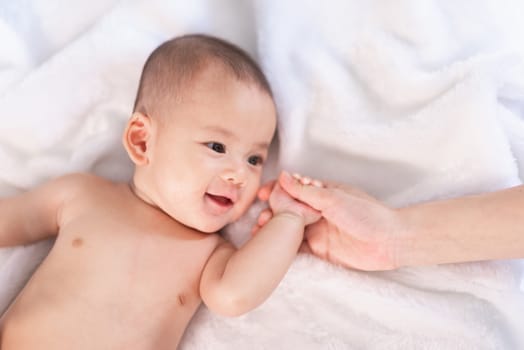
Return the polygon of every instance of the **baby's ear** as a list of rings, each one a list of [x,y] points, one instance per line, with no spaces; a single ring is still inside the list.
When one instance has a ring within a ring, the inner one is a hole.
[[[129,120],[123,134],[123,144],[130,158],[137,166],[149,164],[149,158],[147,150],[148,148],[148,142],[151,136],[151,118],[145,114],[135,111]]]

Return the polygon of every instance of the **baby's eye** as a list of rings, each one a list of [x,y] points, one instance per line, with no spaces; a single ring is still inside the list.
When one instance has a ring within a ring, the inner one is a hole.
[[[264,162],[263,161],[262,157],[258,156],[252,156],[248,158],[248,161],[250,164],[255,166],[260,165]]]
[[[225,153],[226,149],[225,145],[222,144],[217,142],[210,142],[206,144],[207,147],[218,153]]]

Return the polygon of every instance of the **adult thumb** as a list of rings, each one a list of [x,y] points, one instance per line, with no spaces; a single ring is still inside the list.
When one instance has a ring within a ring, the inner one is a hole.
[[[280,185],[290,196],[306,204],[319,211],[322,211],[331,205],[333,201],[333,192],[328,188],[311,185],[304,185],[293,177],[286,171],[282,171],[278,179]]]

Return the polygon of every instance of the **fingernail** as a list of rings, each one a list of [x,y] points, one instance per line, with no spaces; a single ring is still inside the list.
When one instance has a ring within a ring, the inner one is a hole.
[[[307,177],[303,177],[301,180],[301,182],[303,185],[307,185],[311,184],[312,179],[311,178],[306,176]]]
[[[312,181],[312,185],[316,187],[324,187],[322,182],[319,180],[316,179]]]
[[[297,180],[301,180],[302,176],[301,175],[297,173],[293,173],[292,177],[293,175],[293,179],[294,178]]]
[[[281,175],[283,180],[290,182],[294,181],[293,180],[292,176],[286,171],[282,171],[282,175]]]

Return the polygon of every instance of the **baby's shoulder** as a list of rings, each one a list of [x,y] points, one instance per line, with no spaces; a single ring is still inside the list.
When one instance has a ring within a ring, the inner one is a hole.
[[[82,195],[92,193],[94,189],[99,189],[102,187],[106,187],[112,182],[96,175],[87,173],[72,173],[65,175],[61,176],[51,181],[51,185],[57,190],[68,194],[71,196],[81,193]]]
[[[51,186],[55,193],[59,193],[59,196],[63,198],[62,205],[63,211],[67,212],[70,207],[82,210],[89,206],[99,205],[99,204],[104,202],[104,197],[106,197],[117,188],[116,184],[111,181],[95,175],[87,173],[73,173],[71,174],[64,175],[52,180]]]

